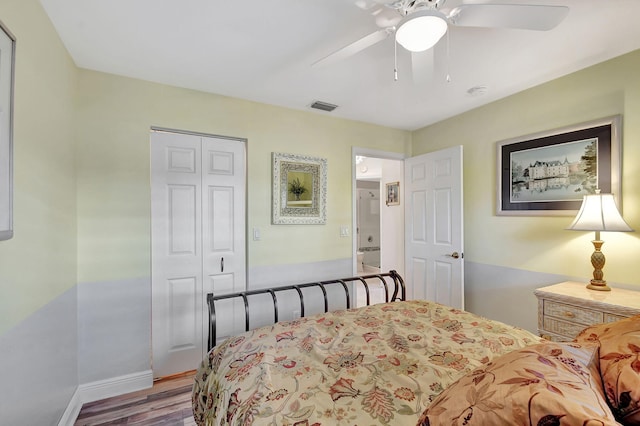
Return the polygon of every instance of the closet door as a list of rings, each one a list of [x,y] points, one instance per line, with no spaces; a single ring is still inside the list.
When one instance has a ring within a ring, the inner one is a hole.
[[[245,192],[244,153],[244,144],[237,141],[213,139],[203,139],[202,149],[203,181],[202,200],[203,221],[202,226],[203,279],[204,293],[223,294],[246,290],[246,284]],[[233,318],[237,309],[217,306],[221,328],[226,320]],[[203,297],[204,320],[203,325],[203,342],[205,351],[208,337],[208,322],[206,301]],[[229,325],[230,332],[234,328],[232,321]]]
[[[152,337],[154,378],[196,369],[206,351],[207,334],[206,292],[227,292],[245,289],[245,175],[244,142],[170,132],[151,132],[152,236]]]

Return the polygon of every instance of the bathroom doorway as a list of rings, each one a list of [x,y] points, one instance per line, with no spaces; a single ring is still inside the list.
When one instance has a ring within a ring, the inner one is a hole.
[[[386,204],[386,184],[400,183],[400,194],[404,177],[404,156],[401,154],[354,148],[353,153],[353,262],[353,275],[366,275],[395,270],[402,275],[404,271],[404,201],[401,195],[398,203]],[[357,299],[360,306],[363,297],[364,289],[357,289]],[[376,295],[372,293],[371,298],[377,297]]]
[[[357,214],[356,219],[357,249],[356,253],[357,257],[357,270],[358,274],[372,274],[380,272],[380,234],[381,230],[380,221],[380,179],[376,178],[371,180],[359,179],[356,180],[357,193],[356,206]]]

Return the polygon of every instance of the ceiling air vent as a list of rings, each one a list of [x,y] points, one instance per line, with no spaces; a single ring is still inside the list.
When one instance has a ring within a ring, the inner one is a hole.
[[[325,102],[319,101],[315,101],[310,105],[311,107],[312,108],[330,112],[337,108],[337,105],[335,105]]]

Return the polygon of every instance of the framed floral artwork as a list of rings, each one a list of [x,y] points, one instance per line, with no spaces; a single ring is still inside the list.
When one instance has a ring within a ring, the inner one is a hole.
[[[272,175],[273,191],[272,224],[326,224],[326,206],[327,160],[322,158],[273,152],[272,157]]]

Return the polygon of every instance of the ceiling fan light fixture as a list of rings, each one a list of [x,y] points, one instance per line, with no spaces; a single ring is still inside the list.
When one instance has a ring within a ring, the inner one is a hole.
[[[421,52],[427,50],[435,45],[447,31],[447,22],[444,14],[434,9],[427,9],[411,13],[406,16],[399,22],[395,37],[397,42],[406,49],[412,52]]]

